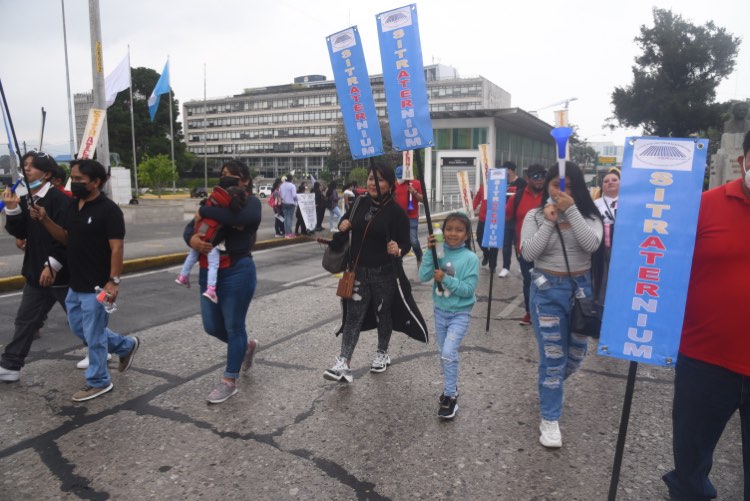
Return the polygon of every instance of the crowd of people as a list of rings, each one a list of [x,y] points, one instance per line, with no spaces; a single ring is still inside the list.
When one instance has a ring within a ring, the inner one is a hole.
[[[458,412],[459,347],[468,331],[481,266],[489,265],[494,272],[497,250],[482,248],[482,262],[470,247],[474,237],[470,219],[462,212],[449,213],[443,220],[444,254],[434,259],[435,236],[429,235],[425,254],[418,242],[418,206],[424,195],[420,183],[402,179],[404,170],[383,166],[372,166],[364,195],[357,196],[354,185],[344,186],[342,216],[336,182],[324,191],[317,181],[312,186],[317,213],[317,227],[293,226],[298,194],[306,192],[306,184],[296,187],[289,176],[274,183],[270,203],[276,212],[277,233],[288,238],[297,232],[319,231],[325,210],[329,210],[329,228],[351,243],[346,268],[353,275],[352,288],[342,296],[341,346],[332,366],[322,373],[325,380],[353,383],[352,358],[362,330],[377,329],[378,343],[369,368],[372,373],[384,373],[392,363],[388,350],[394,329],[426,343],[428,327],[412,295],[401,261],[412,249],[417,257],[419,280],[433,283],[434,329],[443,379],[437,417],[452,420]],[[8,231],[25,251],[22,272],[26,280],[12,338],[0,358],[0,381],[18,381],[36,331],[56,301],[66,311],[70,328],[89,348],[85,387],[71,396],[77,403],[108,393],[113,387],[107,364],[108,353],[119,356],[118,371],[128,371],[141,344],[138,336],[121,336],[108,329],[105,307],[117,298],[122,266],[125,227],[121,210],[101,192],[108,178],[104,166],[90,159],[71,163],[71,196],[54,187],[57,165],[45,153],[32,152],[22,158],[29,192],[22,198],[7,188],[3,194]],[[746,499],[750,494],[750,344],[743,332],[750,250],[750,135],[744,136],[741,178],[703,194],[674,390],[673,427],[675,469],[663,477],[673,499],[713,499],[717,494],[709,478],[715,447],[729,418],[739,409],[742,428]],[[593,200],[579,166],[566,162],[563,190],[558,166],[528,165],[520,178],[513,163],[505,163],[513,189],[505,205],[506,229],[500,278],[508,275],[514,250],[522,276],[525,313],[520,324],[532,326],[538,349],[537,386],[540,418],[539,442],[551,450],[562,447],[561,420],[566,380],[580,368],[588,349],[588,338],[569,328],[575,298],[603,298],[619,203],[620,170],[613,168],[604,175],[601,198]],[[189,269],[198,261],[201,316],[205,332],[226,345],[226,366],[220,381],[207,396],[208,403],[221,403],[237,393],[239,375],[250,368],[259,343],[247,336],[246,317],[258,281],[251,252],[261,220],[261,202],[252,195],[252,182],[247,165],[231,160],[223,165],[216,197],[201,207],[183,233],[191,254],[176,281],[189,288]],[[485,230],[486,208],[481,191],[473,203],[480,208],[477,242]],[[720,284],[724,294],[715,294],[715,285]]]

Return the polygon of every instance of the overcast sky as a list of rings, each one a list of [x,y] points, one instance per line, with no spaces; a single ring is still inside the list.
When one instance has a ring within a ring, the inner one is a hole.
[[[570,121],[580,127],[580,136],[591,141],[623,141],[625,136],[638,131],[609,131],[602,128],[605,121],[612,114],[610,100],[613,88],[631,83],[631,67],[638,52],[633,40],[642,24],[652,25],[652,7],[670,8],[698,25],[710,20],[743,38],[735,73],[720,85],[717,100],[750,99],[750,0],[685,0],[672,2],[636,0],[621,2],[595,0],[494,2],[490,0],[430,0],[417,3],[424,63],[438,62],[454,66],[462,76],[481,75],[510,92],[512,106],[531,111],[572,97],[579,98],[570,103]],[[244,88],[291,83],[295,75],[322,74],[332,78],[325,37],[352,25],[358,25],[370,74],[381,73],[375,14],[408,4],[400,1],[288,0],[258,1],[236,0],[202,1],[194,0],[101,0],[100,5],[106,75],[124,58],[130,45],[132,67],[146,66],[160,72],[169,54],[171,61],[172,89],[181,102],[203,98],[203,63],[207,65],[208,98],[239,94]],[[55,153],[68,152],[69,137],[61,6],[60,0],[0,0],[0,73],[20,142],[38,143],[41,106],[48,110],[45,144]],[[72,93],[90,90],[92,85],[88,0],[65,0]],[[553,107],[539,113],[542,119],[553,123]]]

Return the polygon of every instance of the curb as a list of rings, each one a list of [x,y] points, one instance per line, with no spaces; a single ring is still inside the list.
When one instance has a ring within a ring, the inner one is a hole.
[[[125,260],[123,264],[123,275],[140,271],[180,264],[185,260],[188,252],[179,252],[170,254]],[[261,250],[315,241],[314,237],[298,236],[291,239],[278,239],[259,241],[253,246],[253,250]],[[0,292],[8,292],[21,290],[25,284],[25,280],[22,275],[0,278]]]

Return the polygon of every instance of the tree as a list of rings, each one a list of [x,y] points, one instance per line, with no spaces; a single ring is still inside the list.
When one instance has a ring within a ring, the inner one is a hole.
[[[643,53],[636,58],[633,68],[633,82],[626,88],[616,87],[611,97],[615,115],[608,120],[613,129],[615,120],[620,126],[643,128],[644,133],[662,136],[684,137],[707,128],[720,120],[720,110],[714,102],[718,84],[734,70],[740,39],[710,21],[702,26],[697,26],[668,10],[653,8],[654,27],[641,26],[639,35],[635,39]]]
[[[157,72],[149,68],[132,68],[133,102],[133,110],[137,157],[140,164],[147,156],[165,155],[171,159],[168,96],[163,94],[153,123],[150,119],[147,101],[160,76]],[[129,166],[133,166],[130,112],[130,94],[127,90],[119,93],[114,104],[107,111],[110,151],[119,153],[123,163]],[[176,121],[179,115],[179,102],[173,98],[173,128],[175,136],[175,161],[179,173],[189,171],[192,166],[191,159],[187,155],[186,146],[183,140],[182,124]]]
[[[152,188],[160,198],[162,189],[173,181],[175,173],[170,157],[164,154],[161,154],[151,157],[146,156],[144,160],[139,164],[138,172],[140,182]]]
[[[362,187],[366,186],[367,180],[369,173],[367,169],[362,167],[356,167],[350,172],[348,177],[348,181],[355,181],[358,186]]]
[[[358,167],[369,168],[369,159],[354,160],[351,155],[349,144],[343,124],[340,119],[338,126],[331,137],[331,151],[326,162],[326,167],[331,173],[341,171],[346,178],[346,172]],[[393,167],[401,164],[402,158],[401,152],[393,150],[388,122],[381,120],[380,125],[383,141],[384,154],[373,158],[375,165],[386,165]]]

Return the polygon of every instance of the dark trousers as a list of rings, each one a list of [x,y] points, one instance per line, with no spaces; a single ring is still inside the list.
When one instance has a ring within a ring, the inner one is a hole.
[[[530,311],[529,307],[530,287],[531,281],[530,270],[533,268],[534,264],[533,262],[524,260],[520,254],[517,254],[517,259],[519,263],[522,275],[523,281],[523,289],[525,309],[528,314]]]
[[[322,230],[322,223],[325,215],[325,211],[326,209],[325,205],[320,205],[322,206],[316,206],[316,216],[317,220],[315,230],[318,231]]]
[[[497,265],[497,260],[498,248],[490,248],[482,247],[482,243],[485,224],[485,221],[478,221],[476,231],[477,243],[482,251],[483,255],[483,262],[487,260],[491,269],[495,269]]]
[[[281,212],[279,208],[278,212],[274,211],[274,224],[275,234],[278,235],[284,235],[285,229],[283,220],[279,220],[276,216],[280,214],[281,214]]]
[[[5,348],[0,361],[2,367],[9,370],[20,370],[24,365],[36,331],[43,324],[43,320],[57,301],[66,311],[65,300],[68,291],[68,287],[49,287],[45,288],[31,286],[27,283],[24,287],[21,302],[15,320],[15,329],[13,338]]]
[[[296,234],[301,234],[299,233],[306,234],[307,232],[307,228],[306,228],[302,214],[299,208],[297,208],[296,213],[295,235]]]
[[[515,228],[510,225],[506,223],[504,230],[504,234],[503,251],[502,255],[503,259],[503,269],[509,269],[511,264],[511,259],[513,248],[515,241]]]
[[[744,483],[744,500],[750,500],[750,378],[715,365],[680,355],[676,367],[672,416],[673,422],[673,450],[675,469],[661,477],[668,487],[673,500],[705,500],[717,498],[717,492],[708,477],[712,467],[713,453],[727,423],[733,414],[739,409],[742,440]]]

